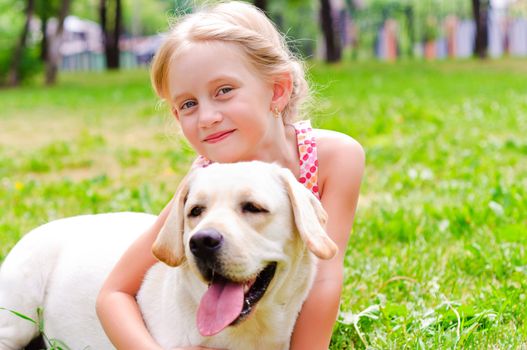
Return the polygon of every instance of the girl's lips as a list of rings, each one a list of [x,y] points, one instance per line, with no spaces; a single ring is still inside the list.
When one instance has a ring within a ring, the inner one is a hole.
[[[215,143],[221,141],[231,135],[235,130],[236,129],[232,129],[232,130],[223,131],[211,134],[207,136],[203,139],[203,142],[211,143]]]

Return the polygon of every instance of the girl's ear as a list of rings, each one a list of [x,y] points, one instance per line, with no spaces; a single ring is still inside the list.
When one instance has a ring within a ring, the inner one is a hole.
[[[283,110],[288,103],[290,99],[292,92],[293,86],[292,75],[289,73],[281,73],[283,74],[276,75],[273,82],[273,96],[271,101],[273,106],[278,106],[280,110]]]

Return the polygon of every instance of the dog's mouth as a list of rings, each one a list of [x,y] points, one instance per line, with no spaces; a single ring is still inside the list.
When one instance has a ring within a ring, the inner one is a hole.
[[[263,297],[273,278],[276,271],[277,262],[272,262],[265,267],[255,278],[244,282],[234,282],[218,274],[214,274],[208,289],[200,302],[197,315],[197,323],[198,329],[203,336],[211,336],[218,333],[227,327],[241,322],[247,318],[255,307],[259,300]]]

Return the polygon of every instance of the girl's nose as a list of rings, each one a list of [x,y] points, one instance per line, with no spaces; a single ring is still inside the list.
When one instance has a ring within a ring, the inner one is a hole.
[[[210,127],[217,123],[221,122],[223,118],[222,113],[216,108],[212,105],[202,104],[200,105],[199,118],[199,127],[205,128]]]

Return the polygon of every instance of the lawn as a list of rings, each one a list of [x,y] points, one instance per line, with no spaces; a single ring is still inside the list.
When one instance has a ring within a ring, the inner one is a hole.
[[[311,79],[317,91],[312,118],[316,126],[337,130],[355,137],[366,148],[367,164],[356,220],[345,260],[345,279],[339,321],[335,328],[331,349],[371,348],[376,349],[430,349],[473,348],[526,349],[527,342],[527,144],[527,60],[510,60],[484,62],[472,61],[430,63],[406,62],[395,64],[369,63],[348,63],[332,66],[311,63]],[[23,234],[32,228],[53,219],[84,213],[131,210],[158,213],[171,196],[195,155],[179,135],[177,127],[165,108],[153,95],[146,71],[127,71],[116,73],[62,74],[57,87],[43,88],[35,82],[16,90],[0,90],[0,261]]]

